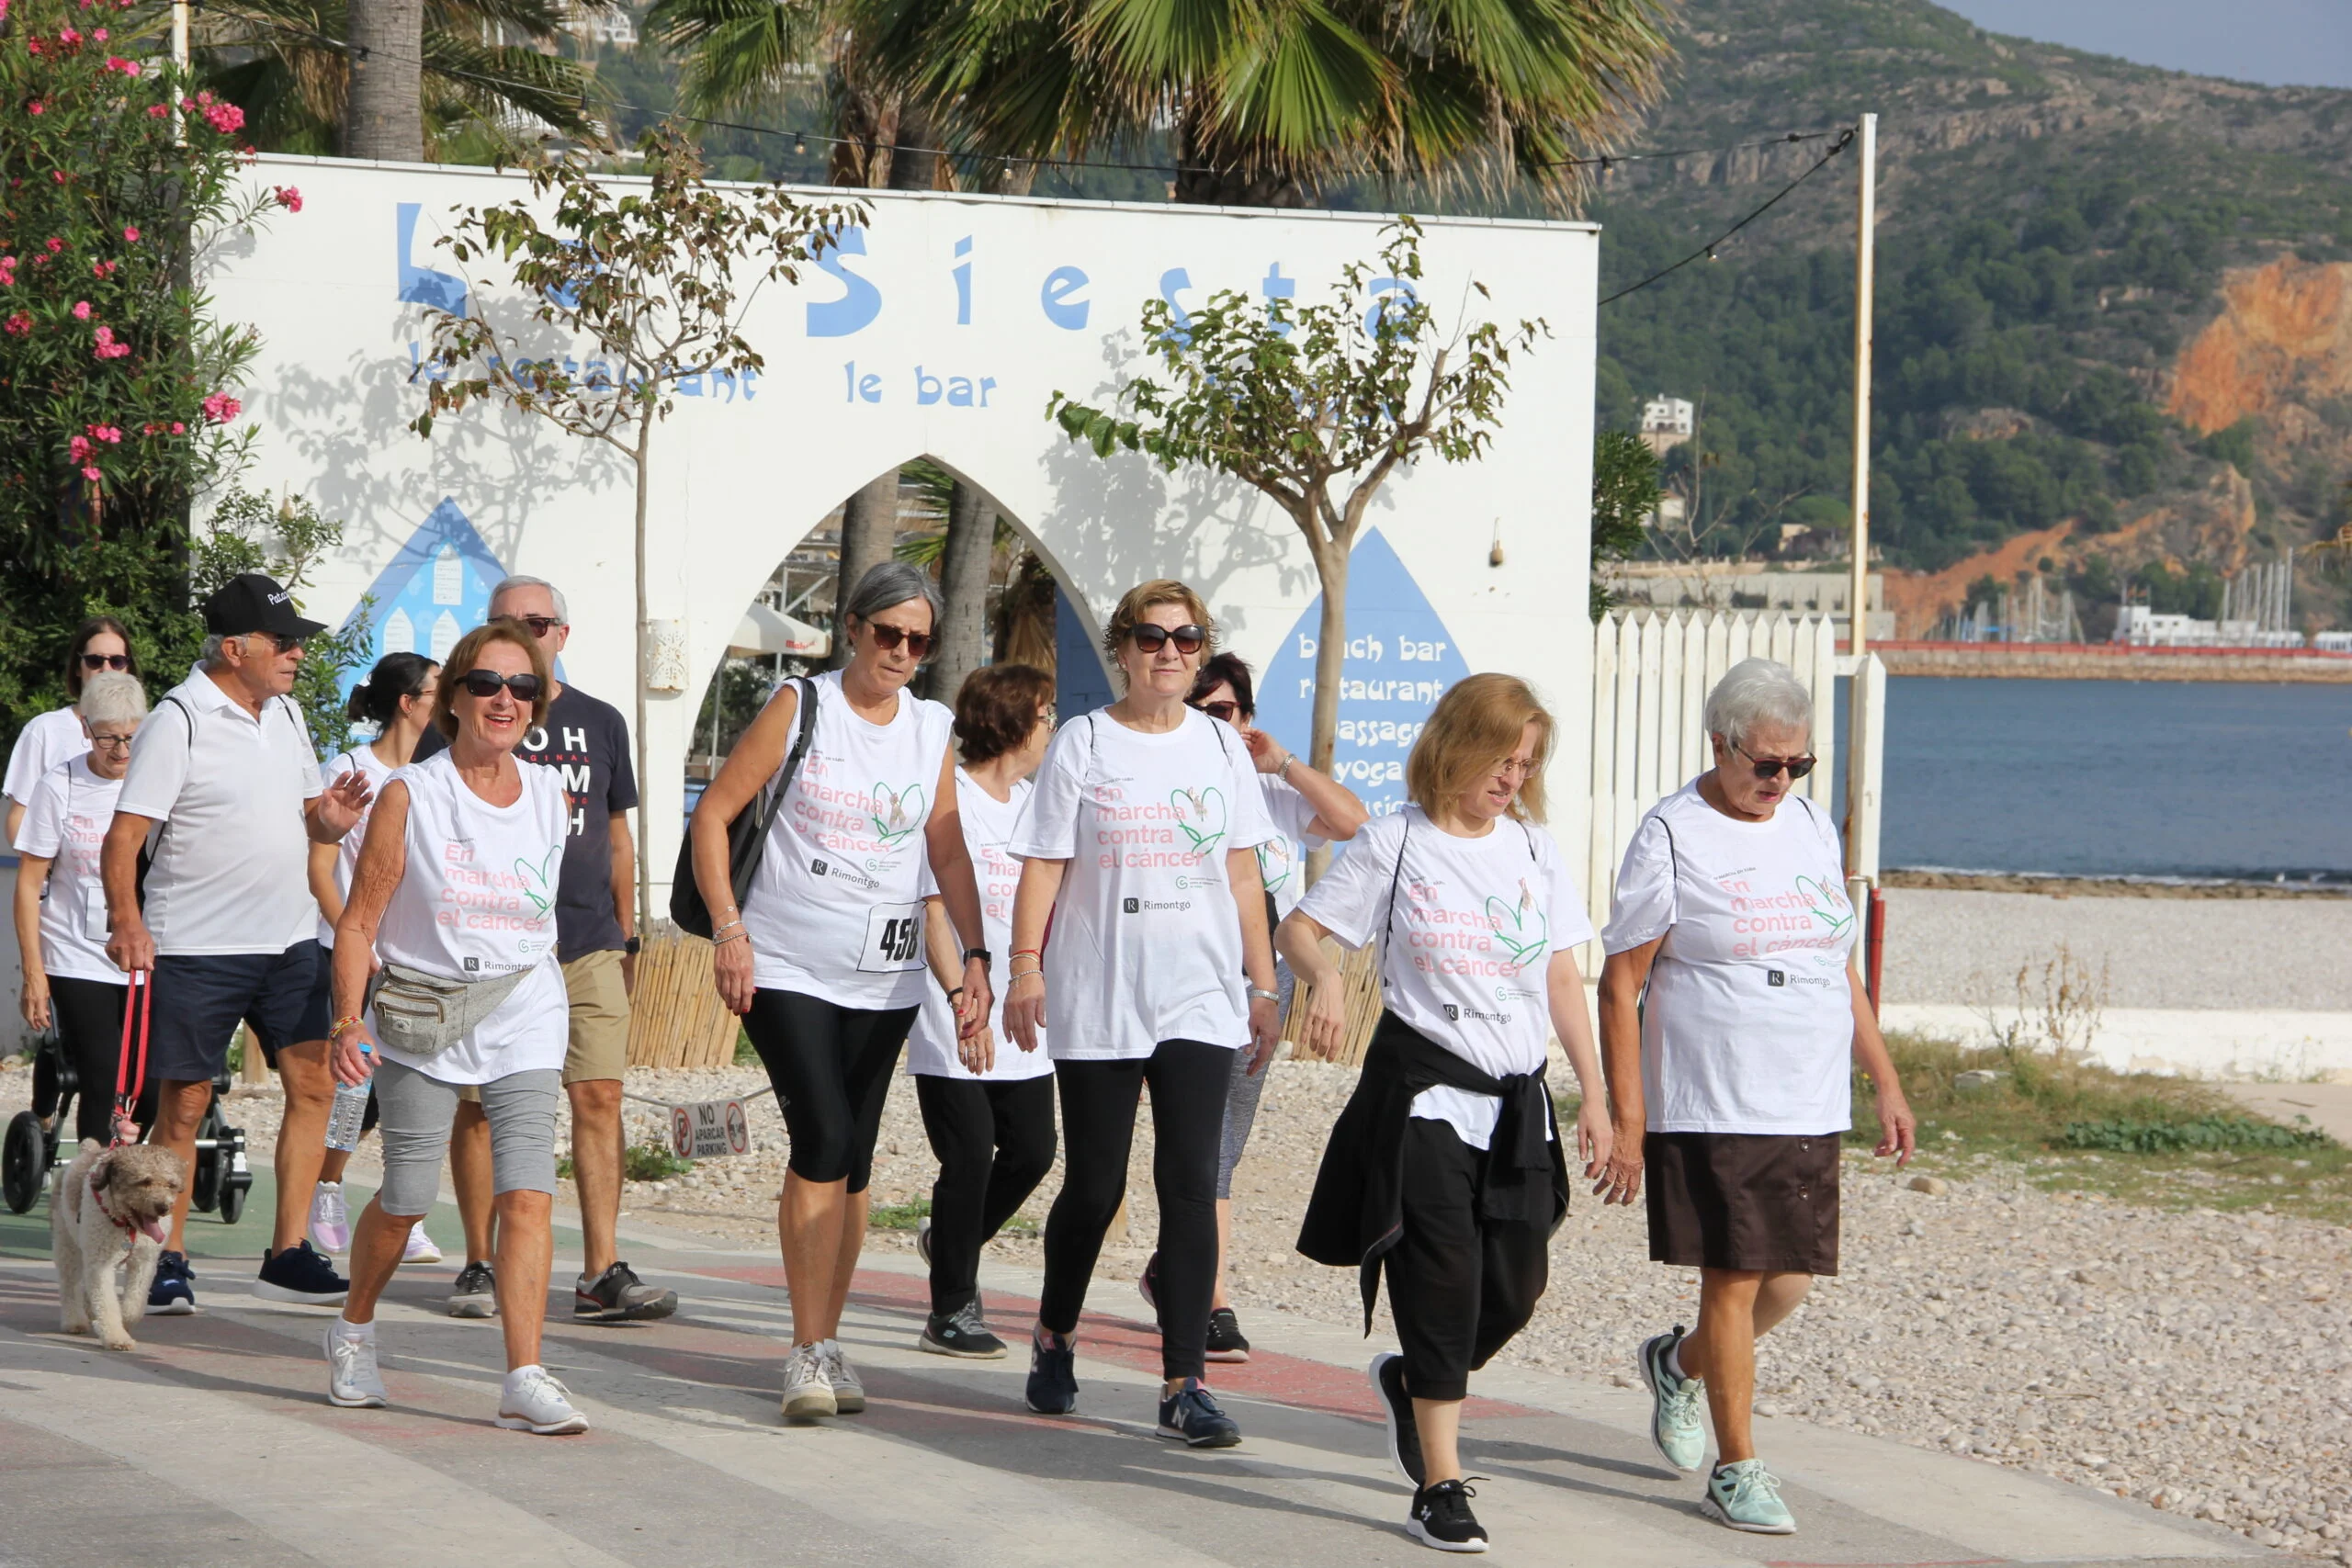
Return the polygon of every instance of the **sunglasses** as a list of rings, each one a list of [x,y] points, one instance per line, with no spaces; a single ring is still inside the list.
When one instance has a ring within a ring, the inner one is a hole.
[[[536,703],[541,694],[542,682],[536,673],[523,672],[503,677],[489,669],[477,668],[465,673],[460,682],[463,690],[471,696],[486,699],[494,697],[501,689],[508,690],[518,702]]]
[[[528,629],[535,639],[544,638],[556,629],[566,624],[560,617],[549,615],[518,615],[511,618],[519,622]]]
[[[1244,713],[1238,703],[1232,701],[1218,701],[1198,705],[1198,709],[1212,717],[1231,724]],[[1180,650],[1183,650],[1180,642]]]
[[[130,662],[128,654],[107,654],[83,653],[80,657],[82,667],[88,671],[106,670],[119,671],[128,671]]]
[[[256,630],[241,636],[247,638],[258,637],[266,640],[279,653],[301,651],[307,638],[303,636],[283,636],[264,630]]]
[[[1199,652],[1207,639],[1207,631],[1198,625],[1188,625],[1170,629],[1154,623],[1141,623],[1133,628],[1130,635],[1137,649],[1148,654],[1157,653],[1172,639],[1180,654],[1188,655]]]
[[[877,647],[886,651],[896,651],[903,643],[913,657],[919,660],[926,657],[934,645],[934,634],[911,631],[878,623],[867,623]]]
[[[1750,761],[1756,779],[1768,782],[1785,771],[1792,782],[1805,778],[1816,765],[1817,757],[1806,756],[1792,759],[1765,759],[1757,757],[1736,744],[1732,744],[1731,749]]]

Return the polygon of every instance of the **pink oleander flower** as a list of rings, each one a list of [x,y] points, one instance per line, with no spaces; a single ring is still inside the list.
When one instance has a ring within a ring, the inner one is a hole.
[[[17,258],[12,255],[0,257],[0,286],[13,285],[15,281],[15,268],[17,265]]]
[[[5,322],[5,330],[8,334],[20,336],[29,334],[33,324],[29,316],[22,312],[17,312],[9,316]]]
[[[45,113],[46,106],[43,100],[31,100],[27,106],[28,114],[38,116]]]
[[[136,243],[140,238],[140,231],[134,226],[127,226],[122,231],[123,237],[126,242]]]
[[[67,184],[68,177],[63,170],[52,170],[52,176],[53,182],[59,185]]]
[[[109,261],[101,261],[93,264],[94,276],[102,280],[109,276],[116,270],[119,264]]]
[[[184,423],[179,422],[173,422],[170,426],[170,433],[175,435],[183,435],[186,432],[186,427]]]
[[[224,392],[216,392],[202,400],[202,410],[208,421],[217,423],[227,423],[236,419],[243,410],[239,400]]]
[[[204,118],[218,132],[223,135],[232,134],[243,127],[244,120],[243,111],[236,105],[223,102],[208,106],[203,112]]]
[[[27,39],[27,49],[29,55],[38,56],[43,54],[42,40],[37,37]]]
[[[298,188],[290,186],[274,187],[274,193],[280,205],[291,213],[300,213],[304,201]]]
[[[58,42],[69,46],[78,46],[83,40],[83,35],[74,28],[69,27],[61,30],[58,36]]]
[[[148,107],[147,113],[150,118],[162,118],[169,112],[167,107],[163,105],[153,105]]]
[[[141,73],[141,68],[137,62],[125,58],[117,56],[108,59],[107,70],[117,71],[130,78],[137,78]]]
[[[64,243],[62,238],[52,237],[44,242],[46,248],[52,255],[61,252],[64,249]]]
[[[87,463],[93,453],[93,444],[85,437],[78,435],[69,439],[69,458],[75,464]]]
[[[96,328],[95,341],[95,356],[102,360],[124,357],[131,352],[130,345],[117,339],[111,328],[103,325]]]
[[[94,440],[106,442],[109,444],[119,444],[123,436],[119,427],[95,423],[85,426],[86,434]]]
[[[72,314],[78,320],[88,320],[92,312],[92,305],[86,300],[79,300],[72,307]]]
[[[83,477],[93,483],[99,482],[103,477],[100,469],[95,466],[85,466],[81,470]]]
[[[108,38],[107,28],[98,28],[94,29],[92,36],[95,41],[101,42],[107,41]]]

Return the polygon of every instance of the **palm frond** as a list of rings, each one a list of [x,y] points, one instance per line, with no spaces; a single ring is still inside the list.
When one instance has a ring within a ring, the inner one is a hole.
[[[678,57],[681,68],[680,104],[693,113],[721,114],[745,108],[772,96],[823,54],[830,29],[827,9],[816,0],[656,0],[643,20],[646,34]]]

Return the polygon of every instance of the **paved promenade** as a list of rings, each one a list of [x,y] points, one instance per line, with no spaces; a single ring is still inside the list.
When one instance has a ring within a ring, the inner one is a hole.
[[[28,1244],[41,1208],[0,1230],[0,1565],[280,1565],[554,1564],[1099,1565],[1425,1563],[1434,1559],[1400,1532],[1407,1494],[1382,1457],[1382,1431],[1360,1370],[1371,1348],[1347,1328],[1257,1312],[1248,1325],[1262,1349],[1249,1366],[1212,1369],[1248,1439],[1238,1450],[1194,1454],[1153,1435],[1156,1339],[1126,1288],[1101,1284],[1081,1336],[1078,1415],[1038,1418],[1020,1404],[1024,1360],[966,1363],[916,1352],[923,1280],[895,1256],[861,1273],[842,1337],[866,1374],[873,1403],[864,1416],[786,1427],[776,1411],[787,1307],[774,1256],[721,1250],[683,1235],[634,1232],[628,1250],[642,1272],[679,1290],[687,1304],[670,1323],[602,1329],[554,1324],[546,1358],[596,1425],[579,1438],[535,1438],[490,1426],[501,1365],[497,1325],[439,1314],[453,1263],[402,1271],[380,1316],[390,1409],[345,1412],[325,1404],[319,1336],[330,1314],[254,1300],[251,1226],[191,1221],[203,1313],[143,1324],[139,1352],[115,1356],[56,1333],[54,1274]],[[2273,1556],[2224,1531],[2014,1471],[1781,1419],[1760,1426],[1803,1529],[1792,1540],[1736,1536],[1700,1517],[1695,1482],[1668,1473],[1641,1436],[1645,1400],[1601,1382],[1501,1368],[1478,1379],[1464,1440],[1498,1562],[1624,1568],[2159,1562]],[[1035,1278],[994,1268],[983,1275],[993,1321],[1017,1335],[1034,1308]],[[576,1236],[560,1234],[559,1280],[576,1268]],[[458,1234],[445,1208],[435,1235]]]

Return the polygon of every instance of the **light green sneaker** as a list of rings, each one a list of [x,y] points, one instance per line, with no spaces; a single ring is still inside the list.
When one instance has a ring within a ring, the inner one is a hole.
[[[1644,1342],[1637,1352],[1637,1366],[1655,1403],[1650,1431],[1655,1448],[1669,1465],[1683,1472],[1696,1472],[1702,1465],[1706,1450],[1706,1431],[1699,1415],[1705,1387],[1702,1380],[1677,1378],[1668,1364],[1668,1359],[1686,1336],[1679,1324],[1670,1334],[1658,1335]]]
[[[1794,1519],[1780,1496],[1778,1481],[1759,1459],[1718,1465],[1709,1477],[1702,1510],[1732,1529],[1759,1534],[1786,1535],[1795,1533]]]

